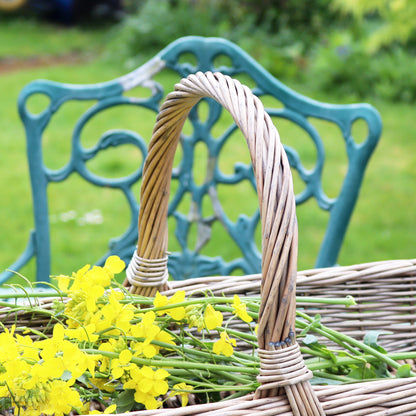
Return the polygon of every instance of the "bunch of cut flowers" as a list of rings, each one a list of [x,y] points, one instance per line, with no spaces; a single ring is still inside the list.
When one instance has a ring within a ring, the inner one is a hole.
[[[209,402],[227,400],[254,392],[258,385],[259,359],[257,355],[256,325],[260,306],[260,296],[213,296],[209,292],[197,297],[186,297],[185,291],[178,291],[170,298],[159,293],[151,298],[131,294],[116,281],[115,276],[124,270],[125,263],[116,256],[110,256],[103,267],[86,265],[71,276],[58,276],[50,291],[35,291],[15,293],[0,303],[3,319],[0,330],[0,414],[21,416],[105,414]],[[408,364],[401,365],[397,361],[401,356],[388,354],[374,342],[360,342],[323,325],[318,314],[312,317],[299,310],[297,314],[296,327],[297,335],[307,366],[314,372],[312,382],[329,384],[351,382],[360,379],[388,377],[413,375]],[[347,306],[353,304],[354,299],[315,299],[302,297],[302,301],[337,303]],[[21,323],[20,316],[43,316],[42,324]],[[327,339],[333,347],[329,347],[322,339]],[[12,315],[16,321],[10,325],[10,319]]]

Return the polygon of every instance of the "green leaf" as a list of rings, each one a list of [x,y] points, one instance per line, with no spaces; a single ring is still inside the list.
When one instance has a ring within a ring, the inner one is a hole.
[[[79,381],[79,382],[88,386],[92,385],[91,384],[88,376],[85,373],[83,374],[79,377],[78,376],[77,381]]]
[[[309,331],[315,329],[313,328],[320,327],[321,325],[321,316],[322,315],[318,314],[316,315],[315,315],[312,322],[308,324],[306,328],[302,330],[299,336],[300,337],[302,337],[306,335]]]
[[[320,344],[316,336],[309,334],[302,340],[303,344],[312,350],[315,351],[319,352],[335,363],[337,362],[335,354],[330,351],[326,345],[324,345]]]
[[[132,409],[135,404],[134,396],[135,390],[131,389],[127,389],[129,390],[125,390],[118,395],[116,400],[115,403],[117,407],[117,413],[124,413],[128,412]]]
[[[71,379],[72,375],[72,374],[69,370],[65,370],[62,375],[61,378],[63,381],[67,381]]]
[[[314,376],[310,381],[311,385],[337,385],[342,384],[342,381],[330,379],[328,378],[318,376]]]
[[[377,343],[379,335],[388,334],[392,334],[392,332],[388,331],[378,330],[374,330],[372,331],[368,331],[365,335],[363,340],[364,344],[365,344],[375,349],[380,352],[385,353],[386,353],[386,350]]]
[[[359,365],[348,374],[349,377],[358,380],[377,378],[377,375],[373,368],[367,363],[362,363],[364,364]]]
[[[11,408],[12,407],[12,403],[11,398],[9,398],[3,397],[5,398],[0,398],[0,411],[4,411]]]
[[[387,364],[384,362],[378,361],[372,363],[372,368],[374,369],[377,378],[386,378],[390,377],[390,373],[389,373]]]
[[[308,334],[302,341],[302,343],[306,346],[307,346],[312,349],[315,347],[313,346],[319,345],[317,337],[313,335]]]
[[[410,377],[411,367],[411,365],[409,364],[403,364],[397,369],[396,376],[398,378],[405,378]]]

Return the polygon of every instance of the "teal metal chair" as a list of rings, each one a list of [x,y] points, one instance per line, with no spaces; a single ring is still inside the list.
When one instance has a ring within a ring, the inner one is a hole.
[[[359,192],[366,166],[381,134],[381,120],[377,111],[369,104],[333,105],[316,101],[299,94],[284,85],[236,45],[226,40],[218,38],[184,37],[170,44],[147,63],[128,74],[109,82],[86,85],[73,85],[41,80],[33,81],[22,89],[18,102],[19,113],[25,128],[27,140],[27,151],[33,197],[34,225],[27,247],[15,263],[0,275],[0,284],[12,276],[11,270],[20,270],[31,258],[36,257],[37,281],[49,281],[51,259],[51,245],[47,190],[50,183],[64,181],[74,172],[93,185],[117,189],[123,193],[131,211],[131,223],[121,236],[110,241],[108,250],[96,264],[101,264],[108,255],[116,254],[129,263],[137,241],[138,197],[131,188],[141,179],[142,165],[134,173],[122,178],[110,179],[95,175],[86,165],[103,150],[129,143],[139,147],[141,154],[146,155],[146,143],[138,133],[127,130],[112,130],[103,135],[93,147],[86,149],[81,145],[80,136],[85,126],[98,114],[106,109],[121,105],[140,106],[157,112],[164,93],[162,86],[152,78],[162,69],[167,68],[183,77],[198,71],[219,71],[232,77],[245,76],[254,85],[253,92],[260,97],[271,96],[283,103],[283,107],[266,109],[272,117],[285,119],[297,124],[310,137],[317,154],[316,164],[311,168],[305,167],[296,149],[286,146],[291,165],[305,184],[304,190],[295,197],[298,205],[314,197],[321,209],[328,211],[329,217],[327,228],[316,261],[316,268],[335,265]],[[189,119],[193,132],[182,137],[182,160],[173,172],[173,181],[177,183],[177,189],[170,203],[169,214],[176,219],[175,237],[181,247],[180,251],[171,253],[169,257],[169,271],[174,279],[211,275],[229,275],[239,268],[246,274],[260,272],[261,255],[255,242],[255,230],[259,221],[258,212],[251,216],[241,214],[235,222],[229,219],[217,200],[215,188],[219,185],[231,186],[245,180],[255,189],[255,183],[251,166],[240,163],[235,164],[233,174],[223,174],[217,161],[224,145],[237,128],[233,123],[217,138],[212,132],[222,113],[222,107],[210,100],[208,116],[202,120],[198,114],[198,106],[192,110]],[[73,130],[70,160],[65,166],[53,171],[44,165],[42,137],[45,129],[65,102],[94,100],[93,105],[80,117]],[[339,150],[347,153],[348,167],[338,197],[329,198],[322,189],[322,175],[325,159],[325,147],[317,130],[310,121],[311,118],[326,120],[339,126],[346,146]],[[241,251],[241,257],[227,261],[219,257],[212,258],[200,252],[209,239],[211,226],[219,221]],[[193,176],[195,144],[204,141],[209,153],[208,171],[203,183],[195,183]],[[44,111],[34,116],[28,109],[27,102],[33,94],[43,94],[51,100]],[[352,124],[359,119],[364,120],[368,127],[368,135],[364,141],[357,143],[351,133]],[[126,92],[138,86],[147,87],[151,93],[142,98],[126,96]],[[206,195],[212,200],[214,214],[207,217],[203,216],[202,203]],[[186,194],[192,199],[191,211],[187,215],[177,209]],[[197,224],[198,234],[196,246],[189,248],[188,233],[193,224]],[[218,58],[226,56],[230,64],[215,66]],[[192,62],[186,59],[193,54]]]

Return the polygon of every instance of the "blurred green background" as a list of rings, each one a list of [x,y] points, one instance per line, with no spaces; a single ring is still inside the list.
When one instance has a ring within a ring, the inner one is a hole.
[[[0,0],[0,248],[0,268],[7,268],[24,248],[33,224],[32,206],[23,128],[17,113],[17,97],[24,84],[39,78],[72,83],[92,83],[110,80],[135,68],[176,38],[187,35],[221,36],[234,41],[274,75],[299,92],[319,100],[334,103],[369,102],[380,111],[384,126],[381,140],[370,162],[339,260],[344,265],[379,260],[414,257],[416,220],[414,216],[416,175],[416,110],[415,106],[416,94],[416,4],[411,0],[376,1],[370,0],[252,1],[189,0],[65,2],[27,0],[23,1]],[[53,248],[53,273],[69,273],[86,263],[95,261],[105,250],[108,239],[124,231],[129,219],[119,199],[107,190],[84,188],[75,177],[50,189]],[[69,105],[47,133],[51,139],[46,144],[46,162],[55,169],[67,160],[73,123],[87,107]],[[299,268],[312,268],[325,222],[319,211],[310,204],[298,210],[300,225],[300,247]],[[121,126],[133,129],[140,123],[150,137],[155,115],[138,116],[125,109],[108,112],[98,123],[97,130]],[[95,168],[104,174],[126,174],[139,163],[132,154],[125,159],[108,159]],[[168,93],[176,80],[167,74],[159,78]],[[345,155],[335,155],[332,164],[345,164]],[[278,125],[283,142],[292,132]],[[35,267],[31,263],[22,273],[31,278]],[[93,125],[88,132],[92,141],[98,137]],[[231,210],[245,210],[239,201]],[[337,188],[328,174],[327,186]],[[42,103],[34,102],[32,107],[41,109]]]

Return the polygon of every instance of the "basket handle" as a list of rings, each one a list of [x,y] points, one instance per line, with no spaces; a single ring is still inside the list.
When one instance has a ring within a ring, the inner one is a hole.
[[[138,247],[128,268],[126,286],[131,285],[131,291],[143,295],[153,295],[158,288],[164,286],[168,277],[166,252],[168,237],[167,216],[171,174],[175,152],[183,125],[192,107],[203,97],[212,97],[228,110],[246,138],[250,153],[257,186],[262,226],[262,272],[261,301],[257,334],[259,347],[260,369],[258,380],[260,385],[253,398],[275,396],[284,388],[294,415],[303,416],[324,416],[324,411],[309,383],[312,373],[306,367],[295,339],[295,316],[296,310],[295,295],[297,271],[297,222],[292,177],[289,163],[277,131],[261,102],[249,89],[238,81],[218,73],[198,73],[183,79],[167,97],[158,114],[144,167],[139,218],[139,236]]]
[[[153,295],[167,279],[167,217],[170,185],[174,156],[184,123],[192,107],[201,99],[205,97],[213,98],[228,110],[246,138],[250,153],[256,180],[262,226],[262,299],[258,331],[259,347],[264,348],[271,342],[283,341],[290,335],[295,322],[295,291],[297,268],[297,225],[292,177],[289,163],[277,131],[261,102],[248,87],[244,86],[238,81],[219,73],[198,73],[187,77],[175,86],[175,90],[168,95],[158,114],[144,167],[141,194],[137,251],[128,269],[126,284],[132,292],[144,295]]]

